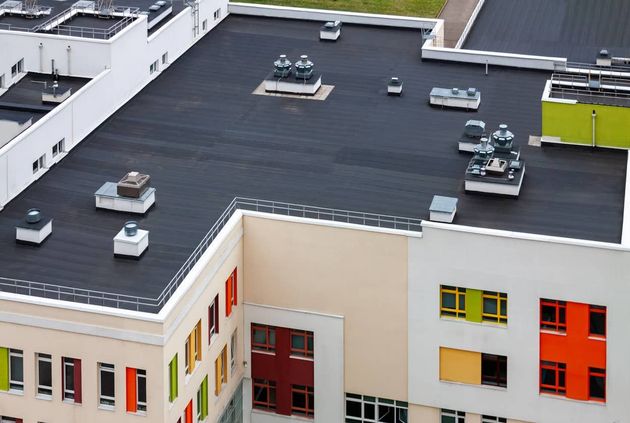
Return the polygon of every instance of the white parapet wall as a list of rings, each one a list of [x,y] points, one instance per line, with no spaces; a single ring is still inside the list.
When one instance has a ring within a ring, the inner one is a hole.
[[[418,29],[433,29],[437,23],[442,20],[435,19],[388,15],[349,12],[343,11],[291,7],[245,3],[237,3],[229,2],[229,13],[254,16],[319,21],[332,21],[339,20],[343,23],[383,26]]]
[[[460,49],[465,41],[476,20],[478,15],[482,8],[485,3],[485,0],[478,0],[477,4],[474,9],[458,41],[455,46],[455,48]]]

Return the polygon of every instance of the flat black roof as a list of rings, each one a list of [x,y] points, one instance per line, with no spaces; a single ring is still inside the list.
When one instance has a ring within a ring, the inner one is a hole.
[[[239,196],[426,219],[433,194],[459,197],[457,224],[613,242],[620,242],[627,152],[565,147],[528,147],[528,135],[540,134],[541,114],[540,99],[548,73],[494,67],[486,77],[482,66],[420,61],[421,33],[409,30],[345,25],[338,43],[318,41],[319,22],[280,20],[232,15],[195,45],[55,166],[0,212],[0,276],[156,298],[232,199]],[[515,134],[528,168],[519,200],[464,193],[464,175],[470,156],[457,152],[457,143],[468,119],[483,119],[491,131],[504,121]],[[94,193],[105,181],[117,181],[130,169],[150,174],[156,193],[156,206],[139,220],[141,227],[150,231],[150,249],[139,262],[113,258],[113,237],[133,215],[94,209]],[[281,53],[293,61],[307,53],[323,76],[323,83],[335,86],[326,101],[252,95]],[[31,206],[54,218],[53,234],[41,249],[15,244],[15,224]],[[427,103],[432,87],[477,87],[483,96],[478,113],[432,108]],[[387,97],[386,84],[393,75],[405,81],[403,97]]]
[[[484,5],[463,47],[469,49],[561,57],[565,57],[570,61],[594,63],[597,53],[606,47],[615,57],[630,57],[630,0],[486,0]]]

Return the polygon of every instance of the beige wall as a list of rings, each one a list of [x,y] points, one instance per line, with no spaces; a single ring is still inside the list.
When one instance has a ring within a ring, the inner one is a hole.
[[[0,346],[24,350],[24,395],[16,395],[0,391],[0,414],[24,419],[25,423],[47,422],[86,423],[96,423],[154,421],[161,421],[164,385],[161,377],[162,367],[162,356],[160,347],[93,336],[81,335],[74,333],[4,323],[0,323]],[[125,367],[144,369],[147,373],[147,417],[140,417],[126,413],[125,400]],[[82,404],[64,404],[61,398],[61,356],[82,359]],[[115,391],[116,401],[115,412],[98,409],[97,362],[115,364]],[[36,399],[35,374],[36,368],[35,353],[51,354],[53,362],[53,397],[52,401]]]
[[[247,281],[245,292],[245,302],[344,316],[344,336],[345,390],[349,392],[407,401],[407,237],[360,230],[332,228],[328,226],[296,223],[244,216],[244,265]]]

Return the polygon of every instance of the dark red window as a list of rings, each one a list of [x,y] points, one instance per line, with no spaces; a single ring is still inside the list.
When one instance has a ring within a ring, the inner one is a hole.
[[[507,387],[507,357],[498,355],[488,354],[482,354],[482,384],[503,387]]]
[[[566,302],[564,301],[541,299],[540,318],[540,325],[541,329],[562,332],[566,332]]]
[[[589,399],[592,400],[605,402],[606,398],[606,373],[605,369],[595,368],[589,368]]]
[[[314,391],[313,387],[308,386],[292,385],[291,390],[291,394],[292,398],[291,403],[291,412],[293,415],[297,415],[309,417],[313,417],[314,413]]]
[[[276,382],[262,379],[253,379],[253,406],[254,408],[272,411],[276,409]]]
[[[291,330],[291,355],[305,357],[309,358],[313,358],[313,332],[308,331],[296,330]]]
[[[599,337],[606,337],[606,307],[601,306],[589,305],[589,335]]]
[[[275,352],[276,343],[275,328],[271,326],[264,325],[252,324],[252,350],[270,352]]]
[[[208,322],[209,320],[208,329],[209,327],[208,334],[209,338],[208,339],[208,343],[211,343],[212,336],[219,333],[219,297],[217,294],[208,309]]]
[[[561,395],[566,395],[566,363],[561,363],[546,361],[541,361],[540,368],[540,392],[547,393],[551,393]]]

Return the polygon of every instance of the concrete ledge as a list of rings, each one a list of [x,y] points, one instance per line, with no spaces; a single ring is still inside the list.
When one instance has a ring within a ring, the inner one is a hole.
[[[482,8],[485,3],[485,0],[479,0],[473,11],[459,39],[455,46],[456,49],[461,49],[464,43]]]
[[[228,5],[228,12],[232,14],[306,20],[321,21],[323,22],[339,20],[345,23],[418,29],[433,29],[440,19],[421,18],[389,15],[385,15],[329,10],[302,8],[255,4],[247,3],[236,3],[230,2]]]

